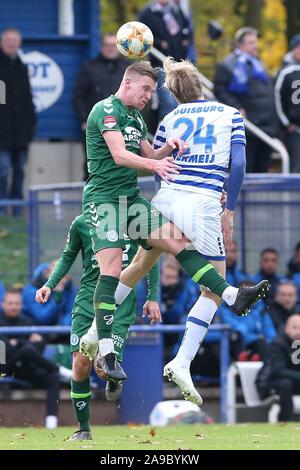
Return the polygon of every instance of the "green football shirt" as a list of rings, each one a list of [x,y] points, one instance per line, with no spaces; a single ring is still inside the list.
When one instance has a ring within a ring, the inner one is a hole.
[[[97,103],[90,112],[87,122],[86,138],[87,154],[87,160],[89,177],[84,189],[83,196],[83,204],[90,202],[98,203],[104,201],[110,201],[117,199],[121,196],[134,197],[139,194],[139,189],[137,185],[137,170],[116,165],[103,136],[106,131],[117,131],[121,132],[124,138],[127,150],[136,154],[140,153],[140,141],[147,138],[147,127],[140,112],[136,109],[129,109],[116,95],[111,95],[110,97]]]

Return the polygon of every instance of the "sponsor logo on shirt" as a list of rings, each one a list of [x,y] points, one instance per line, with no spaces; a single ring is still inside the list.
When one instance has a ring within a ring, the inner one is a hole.
[[[109,116],[105,116],[103,123],[104,123],[105,127],[109,128],[110,129],[117,125],[115,117],[112,115],[107,115]]]
[[[106,237],[108,241],[112,242],[116,242],[118,239],[118,233],[116,231],[112,230],[111,230],[107,232]]]
[[[128,126],[124,129],[124,139],[126,143],[134,144],[135,145],[139,145],[142,135],[142,133],[134,127]]]

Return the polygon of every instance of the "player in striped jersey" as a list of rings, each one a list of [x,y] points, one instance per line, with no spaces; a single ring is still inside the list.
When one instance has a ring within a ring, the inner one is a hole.
[[[131,263],[122,273],[113,298],[117,304],[121,304],[137,282],[148,272],[164,249],[168,251],[169,245],[168,240],[178,240],[178,234],[181,238],[183,232],[187,239],[196,242],[197,251],[204,254],[207,264],[193,265],[198,262],[199,254],[191,251],[193,244],[176,256],[187,273],[196,273],[191,276],[196,283],[207,285],[212,291],[205,290],[189,315],[187,331],[177,359],[165,367],[165,373],[181,387],[184,397],[200,405],[202,401],[192,382],[189,369],[190,363],[196,353],[217,308],[222,299],[239,315],[245,314],[254,302],[263,296],[268,287],[268,281],[263,281],[252,288],[241,287],[238,291],[230,286],[218,291],[210,286],[204,278],[210,273],[214,275],[218,271],[225,276],[225,256],[222,231],[229,242],[232,236],[233,216],[234,208],[244,174],[245,158],[243,123],[241,115],[235,110],[216,102],[210,103],[204,101],[201,84],[196,68],[188,62],[173,63],[169,58],[165,64],[167,75],[167,84],[177,99],[187,104],[181,105],[174,111],[175,120],[173,127],[169,126],[168,120],[172,113],[165,118],[155,141],[158,150],[169,139],[168,133],[173,131],[185,141],[188,147],[182,156],[173,152],[176,164],[182,167],[182,176],[177,172],[174,180],[160,190],[153,202],[151,213],[155,216],[160,215],[160,210],[166,214],[168,220],[173,220],[180,230],[176,226],[176,236],[172,232],[174,225],[165,224],[165,231],[156,231],[150,242],[155,249],[139,251]],[[227,207],[222,216],[222,230],[220,215],[221,209],[220,200],[227,169],[231,160]],[[206,123],[205,119],[211,112],[214,118]],[[216,266],[217,270],[212,269],[212,264]]]
[[[243,181],[246,163],[245,154],[245,135],[243,119],[239,111],[229,106],[213,101],[204,100],[201,82],[196,68],[187,61],[176,63],[169,57],[164,64],[166,75],[166,86],[180,103],[177,108],[166,116],[160,124],[153,147],[158,150],[170,138],[179,136],[188,144],[184,155],[178,156],[173,151],[174,161],[183,168],[170,184],[161,181],[161,188],[152,202],[154,206],[182,230],[199,252],[225,277],[225,251],[223,241],[231,244],[234,213],[239,192]],[[164,374],[177,383],[182,390],[190,388],[192,401],[201,404],[201,398],[192,385],[189,369],[217,309],[221,302],[220,298],[203,287],[201,296],[188,314],[185,334],[177,355],[164,369]],[[225,180],[228,174],[227,201],[222,215],[220,201]]]

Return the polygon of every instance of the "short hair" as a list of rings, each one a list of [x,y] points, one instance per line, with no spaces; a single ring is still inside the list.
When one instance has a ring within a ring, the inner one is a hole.
[[[180,103],[188,103],[193,101],[203,94],[203,86],[197,69],[189,60],[181,60],[180,62],[176,62],[172,57],[168,57],[163,64],[165,72],[165,86],[175,97]]]
[[[276,255],[278,258],[279,254],[278,252],[275,248],[267,247],[268,248],[264,248],[260,253],[260,258],[261,258],[267,253],[272,253]]]
[[[129,77],[132,74],[137,74],[143,76],[147,76],[151,78],[155,83],[158,81],[158,74],[156,69],[151,66],[150,62],[146,61],[139,61],[127,67],[124,76],[125,79]]]
[[[21,295],[21,290],[18,288],[11,287],[11,288],[6,289],[4,294],[4,298],[7,296],[5,295],[12,294],[16,294]]]
[[[108,37],[116,37],[116,34],[112,32],[107,32],[103,34],[101,38],[101,42],[103,43],[104,39]]]
[[[246,26],[248,27],[243,27],[238,29],[236,32],[234,37],[235,43],[237,46],[243,43],[247,35],[255,35],[257,38],[258,34],[258,31],[254,28],[250,27]]]
[[[289,279],[281,279],[278,283],[276,287],[276,293],[277,293],[280,287],[287,285],[291,286],[295,288],[296,292],[298,292],[298,288],[296,283],[293,280]]]
[[[19,34],[20,37],[22,37],[21,33],[18,29],[13,27],[9,27],[2,31],[1,35],[1,39],[5,33],[12,32]]]

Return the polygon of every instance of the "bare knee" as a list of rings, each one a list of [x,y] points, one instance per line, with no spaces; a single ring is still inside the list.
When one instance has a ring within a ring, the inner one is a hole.
[[[217,295],[213,293],[207,289],[203,287],[201,287],[201,296],[206,298],[210,299],[215,302],[217,306],[220,306],[221,302],[222,304],[222,299]]]
[[[88,378],[90,373],[91,365],[91,361],[86,357],[79,352],[75,352],[73,355],[73,362],[72,366],[73,378],[76,381],[82,381]]]
[[[101,275],[108,275],[114,277],[119,278],[122,270],[122,248],[110,248],[108,249],[101,250],[96,253],[96,257],[100,271]]]

